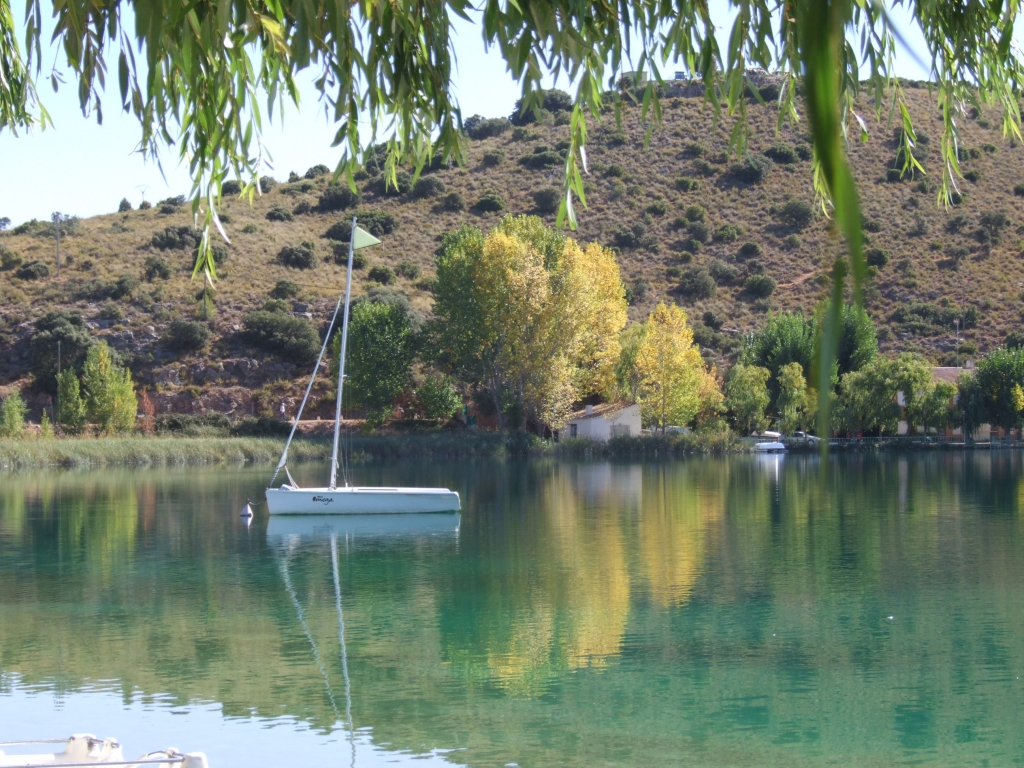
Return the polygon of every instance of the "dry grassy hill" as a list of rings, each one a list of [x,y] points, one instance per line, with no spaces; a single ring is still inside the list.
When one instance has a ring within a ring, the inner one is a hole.
[[[375,179],[360,179],[362,202],[349,210],[318,212],[317,205],[330,177],[280,182],[253,202],[226,198],[223,217],[232,242],[221,266],[213,318],[214,342],[202,358],[174,355],[158,340],[172,317],[195,318],[201,283],[190,281],[191,247],[158,248],[166,228],[190,226],[189,208],[166,205],[85,219],[60,243],[66,260],[60,280],[55,276],[53,240],[41,225],[2,234],[0,246],[27,263],[38,259],[50,268],[46,278],[21,279],[17,267],[0,273],[0,388],[28,381],[30,323],[48,311],[67,308],[84,314],[93,335],[107,337],[131,359],[135,375],[182,409],[257,410],[308,373],[263,360],[235,336],[243,313],[262,306],[278,280],[292,280],[302,289],[292,309],[320,324],[343,288],[344,268],[335,261],[327,228],[357,212],[388,212],[396,225],[357,274],[355,294],[371,289],[370,266],[405,264],[391,286],[408,294],[415,309],[430,314],[433,253],[442,233],[467,223],[487,230],[503,213],[474,211],[474,203],[493,190],[511,213],[538,213],[553,223],[555,214],[538,212],[534,192],[561,184],[560,145],[569,129],[557,114],[542,124],[471,142],[467,166],[429,174],[440,181],[428,196],[383,194]],[[621,132],[611,114],[591,132],[588,209],[580,211],[579,239],[616,246],[633,301],[629,316],[641,319],[657,301],[668,298],[686,307],[709,354],[723,361],[736,351],[742,334],[759,326],[769,310],[810,310],[826,292],[831,264],[843,251],[827,220],[817,218],[804,227],[784,216],[787,201],[813,203],[806,138],[800,129],[775,134],[775,110],[749,103],[753,153],[771,153],[777,160],[759,184],[734,173],[735,158],[725,155],[732,122],[724,116],[716,126],[712,110],[698,98],[670,95],[664,101],[664,120],[646,147],[638,109],[626,110]],[[963,202],[947,211],[936,208],[934,185],[940,174],[937,141],[942,125],[927,90],[910,90],[911,109],[923,138],[919,151],[930,175],[896,182],[886,179],[897,150],[890,128],[873,125],[871,141],[852,147],[869,248],[879,264],[866,295],[884,349],[920,351],[936,362],[950,362],[954,345],[953,319],[968,309],[964,349],[969,355],[986,352],[1021,324],[1024,295],[1021,235],[1024,230],[1024,147],[1001,137],[1001,115],[987,112],[964,121]],[[281,264],[281,249],[313,242],[319,264],[308,271]],[[778,286],[769,297],[753,297],[742,285],[756,272],[770,276]],[[171,267],[170,278],[145,279],[147,257],[162,257]],[[126,273],[142,281],[128,296],[117,297],[116,280]],[[685,218],[692,205],[707,210],[703,229]],[[258,360],[258,372],[248,362],[222,372],[216,362],[226,360]],[[467,207],[459,212],[443,201],[458,192]],[[253,405],[248,392],[262,387],[265,397]],[[717,285],[711,296],[703,268],[708,269]]]

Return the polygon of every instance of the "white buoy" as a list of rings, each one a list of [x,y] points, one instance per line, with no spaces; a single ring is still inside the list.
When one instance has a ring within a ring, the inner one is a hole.
[[[247,502],[240,513],[240,517],[247,518],[253,518],[253,512],[250,503]]]

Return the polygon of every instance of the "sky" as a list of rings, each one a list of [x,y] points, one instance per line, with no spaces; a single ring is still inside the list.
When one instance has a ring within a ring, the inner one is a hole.
[[[15,225],[33,218],[48,219],[54,210],[83,217],[115,211],[122,197],[136,206],[143,199],[154,202],[173,195],[188,193],[191,185],[186,164],[180,163],[176,151],[165,150],[161,156],[163,170],[136,152],[140,135],[139,123],[120,109],[117,81],[112,78],[104,102],[104,124],[98,126],[94,117],[82,117],[73,78],[65,76],[65,83],[56,94],[45,80],[38,83],[41,98],[53,120],[53,128],[13,136],[8,130],[0,134],[0,217],[9,217]],[[334,132],[318,102],[311,72],[300,74],[300,107],[289,106],[268,125],[264,124],[264,143],[274,161],[267,173],[283,181],[291,170],[300,173],[320,162],[334,168],[342,151],[330,147]],[[476,113],[491,117],[510,114],[521,93],[519,84],[510,76],[497,49],[485,53],[479,30],[472,24],[459,19],[454,35],[458,67],[452,86],[465,118]],[[718,28],[727,32],[732,15],[726,0],[711,0],[712,14]],[[897,59],[899,74],[912,79],[927,76],[911,56],[904,54]],[[905,17],[896,20],[920,58],[924,49],[919,33],[908,28]],[[60,50],[52,46],[42,60],[60,62]],[[571,84],[563,79],[559,84],[548,78],[547,87],[554,85],[571,91]]]

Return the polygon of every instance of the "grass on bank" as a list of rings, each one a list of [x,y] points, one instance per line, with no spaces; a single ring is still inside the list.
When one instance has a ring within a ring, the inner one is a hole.
[[[390,435],[346,435],[342,446],[357,461],[393,460],[407,458],[510,458],[548,455],[570,458],[664,458],[689,454],[734,452],[742,449],[732,432],[655,435],[616,438],[605,444],[582,439],[566,440],[558,443],[542,440],[528,433],[456,432],[435,432],[422,434]],[[49,438],[32,437],[4,440],[0,445],[0,470],[21,469],[35,467],[176,466],[224,463],[270,464],[277,461],[285,443],[281,437],[179,436],[139,436],[96,438],[89,437]],[[331,439],[323,437],[299,437],[293,443],[289,454],[291,461],[321,461],[330,458]]]

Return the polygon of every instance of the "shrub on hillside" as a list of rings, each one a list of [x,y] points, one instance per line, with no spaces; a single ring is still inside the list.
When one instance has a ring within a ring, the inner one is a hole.
[[[737,258],[741,260],[759,257],[762,253],[762,248],[758,243],[752,242],[746,242],[738,250]]]
[[[702,316],[702,320],[704,324],[713,330],[718,332],[725,323],[725,318],[710,310],[704,312]]]
[[[675,180],[675,188],[682,192],[687,192],[696,191],[699,187],[699,181],[688,177],[677,177]]]
[[[536,96],[541,113],[554,113],[562,111],[568,111],[572,109],[572,97],[567,93],[558,89],[542,90]],[[520,127],[537,122],[537,115],[532,107],[526,107],[526,97],[517,100],[513,111],[509,118],[512,124]]]
[[[708,225],[703,221],[690,221],[687,226],[687,230],[693,239],[701,243],[707,242],[710,233]]]
[[[292,215],[306,215],[312,213],[314,209],[313,205],[307,200],[302,200],[292,210]]]
[[[393,269],[385,265],[376,265],[369,270],[367,274],[367,279],[379,283],[383,285],[387,285],[391,283],[395,280],[396,274]]]
[[[407,261],[400,261],[395,268],[395,273],[402,278],[413,280],[419,277],[421,271],[419,266]]]
[[[396,197],[409,193],[412,187],[412,178],[410,174],[403,170],[398,170],[395,175],[395,179],[391,179],[387,174],[383,173],[371,180],[368,185],[368,189],[379,196]]]
[[[813,157],[813,150],[811,146],[807,144],[800,144],[795,147],[796,154],[802,161],[810,161]]]
[[[330,168],[323,164],[318,164],[311,167],[305,172],[304,177],[306,179],[314,179],[326,175],[330,173]]]
[[[31,367],[38,386],[48,392],[55,392],[58,363],[58,343],[60,346],[61,358],[60,362],[61,368],[80,371],[88,349],[93,342],[85,325],[84,319],[80,313],[60,310],[50,312],[34,322],[35,331],[29,343]]]
[[[715,176],[720,170],[713,164],[703,159],[698,159],[693,164],[693,168],[695,172],[702,176],[707,177]]]
[[[206,323],[181,319],[175,319],[169,325],[163,337],[163,342],[169,349],[179,352],[196,352],[206,347],[209,342],[211,333]]]
[[[270,296],[279,299],[288,299],[293,298],[299,295],[300,289],[296,283],[288,280],[279,280],[270,292]]]
[[[730,284],[739,278],[739,270],[735,267],[719,259],[712,259],[708,265],[708,271],[714,281],[719,285],[725,285]]]
[[[539,145],[533,153],[524,155],[519,159],[519,163],[528,168],[536,170],[550,168],[561,165],[565,162],[565,157],[559,152]]]
[[[686,154],[697,157],[702,157],[708,153],[708,146],[702,142],[692,141],[686,144],[685,149]]]
[[[615,246],[624,249],[633,249],[637,248],[650,249],[654,247],[657,243],[657,236],[649,232],[646,226],[642,222],[638,222],[629,227],[621,227],[613,233],[613,242]]]
[[[624,297],[628,305],[633,306],[643,302],[647,297],[650,291],[650,287],[648,282],[645,278],[641,276],[625,286],[625,293]]]
[[[742,161],[733,165],[730,170],[732,175],[742,181],[749,184],[761,184],[770,173],[774,165],[770,158],[757,155],[747,155]]]
[[[897,168],[889,168],[886,172],[886,181],[890,183],[900,183],[903,179],[903,174],[901,169]]]
[[[119,204],[118,208],[118,212],[122,213],[131,211],[133,207],[130,201],[126,198],[122,198]]]
[[[706,221],[707,213],[706,209],[699,205],[692,205],[685,208],[684,215],[688,222],[702,222]]]
[[[444,182],[439,178],[435,176],[423,176],[417,180],[412,189],[412,193],[414,197],[420,199],[440,196],[445,193],[446,189]]]
[[[351,208],[359,204],[361,197],[358,190],[354,191],[345,184],[334,184],[327,187],[319,197],[317,206],[320,211],[329,212],[344,210]]]
[[[363,229],[376,237],[382,237],[392,233],[398,228],[398,222],[392,214],[384,211],[370,211],[357,214],[357,226]],[[327,229],[325,235],[328,239],[343,242],[348,242],[351,235],[351,219],[342,219]]]
[[[645,209],[645,213],[655,216],[661,216],[666,214],[668,210],[667,204],[662,200],[656,200],[649,204]]]
[[[347,268],[348,260],[348,243],[333,243],[333,249],[334,261],[338,264]],[[353,270],[360,270],[366,267],[368,262],[366,256],[360,251],[354,251],[352,259],[352,266]]]
[[[443,211],[452,212],[459,212],[465,210],[466,206],[464,196],[459,192],[451,192],[444,196],[440,202],[440,206]]]
[[[139,210],[148,210],[152,208],[152,204],[148,201],[142,199],[139,206]]]
[[[735,242],[742,233],[742,229],[735,225],[729,224],[725,224],[718,229],[713,235],[713,239],[718,242]]]
[[[119,299],[130,298],[138,289],[140,285],[139,279],[131,274],[126,273],[119,276],[115,282],[110,296],[115,299]]]
[[[487,190],[484,194],[474,205],[474,209],[479,212],[500,212],[506,209],[506,204],[502,197],[494,190]]]
[[[243,340],[265,352],[302,366],[308,365],[314,361],[319,351],[320,341],[312,325],[304,319],[274,312],[254,311],[243,315],[243,329],[241,333]]]
[[[776,283],[774,279],[767,275],[763,274],[752,274],[744,282],[743,288],[745,293],[754,298],[766,298],[772,295],[776,288]]]
[[[889,263],[889,256],[887,252],[878,248],[870,248],[865,253],[865,260],[868,265],[877,269],[882,269]]]
[[[291,305],[284,299],[271,298],[265,301],[262,310],[268,312],[287,313],[290,309]]]
[[[495,136],[501,135],[511,130],[512,124],[510,120],[504,117],[494,118],[485,118],[479,115],[473,115],[464,122],[464,131],[471,138],[475,140],[479,140]]]
[[[170,226],[159,232],[155,233],[152,238],[152,245],[159,250],[193,250],[198,246],[202,238],[201,233],[188,226]]]
[[[292,212],[281,206],[276,206],[266,213],[267,220],[274,221],[292,221],[294,217]]]
[[[557,212],[561,203],[562,197],[562,191],[550,186],[535,190],[531,196],[538,211],[542,213],[549,214]]]
[[[259,184],[260,192],[264,194],[268,193],[277,185],[277,181],[271,177],[264,176],[259,178]]]
[[[242,185],[240,181],[236,180],[227,180],[222,183],[221,189],[222,195],[228,195],[232,196],[239,195],[242,189]]]
[[[318,259],[315,250],[315,245],[310,242],[304,242],[297,246],[286,246],[282,248],[278,255],[279,261],[286,266],[298,269],[314,269],[318,263]]]
[[[151,255],[146,258],[144,265],[144,277],[147,282],[151,282],[156,279],[166,279],[170,278],[171,272],[170,266],[168,262],[160,256]]]
[[[691,267],[685,270],[678,286],[678,290],[685,295],[695,300],[709,299],[716,293],[717,285],[707,268],[701,267]]]
[[[814,211],[811,205],[803,201],[797,200],[790,200],[779,209],[776,214],[777,218],[785,224],[794,228],[802,230],[811,224],[814,218]]]
[[[496,167],[502,164],[507,156],[504,150],[499,149],[485,153],[482,158],[483,166],[491,168]]]
[[[22,260],[21,256],[9,250],[0,242],[0,270],[11,270],[22,264]]]
[[[43,279],[49,276],[50,272],[49,267],[43,262],[39,260],[33,260],[25,263],[17,269],[14,276],[26,281]]]
[[[797,162],[799,157],[794,146],[786,142],[776,142],[764,151],[763,154],[775,162],[781,164],[789,164]]]
[[[1009,349],[1019,349],[1024,348],[1024,330],[1017,329],[1017,330],[1012,331],[1005,337],[1004,345]]]

